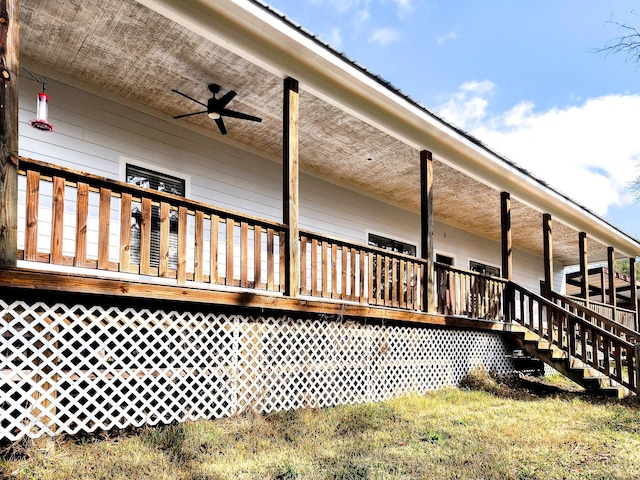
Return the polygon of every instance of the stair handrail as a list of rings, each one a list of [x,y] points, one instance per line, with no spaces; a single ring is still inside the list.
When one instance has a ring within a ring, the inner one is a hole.
[[[593,337],[597,335],[601,337],[603,345],[605,340],[610,346],[613,342],[618,345],[614,359],[616,363],[616,373],[612,375],[608,362],[603,362],[604,367],[600,367],[594,355],[591,366],[615,381],[633,391],[640,392],[640,369],[634,366],[634,358],[636,365],[640,366],[640,342],[633,343],[591,322],[571,311],[511,281],[507,284],[511,291],[506,297],[510,320],[516,321],[516,312],[515,291],[520,292],[522,298],[526,296],[539,303],[540,316],[544,305],[547,309],[548,320],[553,322],[554,318],[558,324],[559,330],[563,329],[562,321],[566,317],[568,347],[564,344],[560,330],[555,340],[553,338],[553,325],[547,324],[547,329],[539,328],[537,333],[544,339],[556,345],[571,356],[580,359],[586,364],[585,352],[586,340],[585,330],[590,331]],[[574,332],[577,325],[581,334],[582,351],[579,356],[576,352],[576,338],[571,336],[569,331],[572,327]],[[628,362],[628,374],[626,382],[622,376],[622,355],[620,354],[622,350],[626,351]],[[627,329],[637,341],[640,334],[631,330]],[[528,328],[525,318],[521,318],[519,323]],[[522,301],[521,312],[525,311]],[[528,311],[532,312],[531,304]],[[589,311],[589,316],[595,313]]]
[[[553,291],[550,292],[551,300],[556,300],[571,306],[583,314],[585,319],[590,318],[596,320],[602,324],[612,329],[611,333],[615,333],[619,337],[621,332],[624,334],[630,343],[640,343],[640,332],[633,330],[614,320],[608,318],[569,298],[559,293]],[[590,322],[597,326],[601,326],[592,322]]]

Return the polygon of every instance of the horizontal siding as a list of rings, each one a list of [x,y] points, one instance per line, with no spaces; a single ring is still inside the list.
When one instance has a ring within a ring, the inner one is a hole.
[[[21,82],[20,109],[20,154],[26,156],[119,180],[121,156],[189,175],[191,179],[191,198],[271,220],[280,221],[282,217],[282,168],[280,164],[183,127],[178,123],[167,121],[59,82],[50,82],[46,90],[50,94],[49,119],[56,127],[55,133],[40,132],[29,127],[27,121],[35,116],[35,98],[40,86],[34,82]],[[368,231],[418,244],[420,237],[420,216],[415,214],[304,173],[300,176],[300,227],[358,243],[366,243]],[[500,267],[500,244],[436,221],[435,226],[435,252],[456,256],[456,266],[467,268],[472,260]],[[542,275],[542,258],[517,250],[514,254],[514,280],[537,293]],[[562,271],[559,265],[556,271],[556,290],[564,284]]]

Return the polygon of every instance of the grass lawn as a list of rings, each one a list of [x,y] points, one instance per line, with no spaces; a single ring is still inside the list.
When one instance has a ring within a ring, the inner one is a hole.
[[[249,413],[229,419],[196,422],[119,434],[113,433],[55,440],[50,442],[26,442],[4,447],[0,459],[0,478],[31,479],[201,479],[565,479],[634,479],[640,476],[640,410],[634,400],[617,401],[595,398],[557,384],[543,389],[516,381],[496,381],[485,374],[477,373],[457,389],[446,389],[423,395],[410,395],[382,403],[280,413],[265,416]]]

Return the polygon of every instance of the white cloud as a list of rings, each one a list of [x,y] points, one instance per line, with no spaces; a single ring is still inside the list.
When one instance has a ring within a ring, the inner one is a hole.
[[[325,37],[328,44],[332,46],[334,49],[339,50],[342,46],[343,39],[342,38],[341,33],[339,28],[335,27],[336,28],[332,28],[328,35]]]
[[[455,125],[465,128],[465,125],[471,124],[475,125],[485,118],[488,101],[486,97],[492,92],[494,85],[489,81],[471,81],[460,86],[460,91],[455,94],[445,103],[438,108],[439,114]]]
[[[413,3],[412,5],[412,0],[393,0],[398,10],[398,15],[400,19],[405,19],[413,12],[414,8]]]
[[[637,113],[640,109],[640,95],[611,95],[589,99],[578,105],[537,112],[533,103],[522,102],[500,115],[490,116],[487,111],[493,86],[490,82],[467,82],[438,110],[442,116],[475,136],[491,148],[551,185],[558,190],[601,216],[605,215],[610,205],[625,206],[633,201],[626,188],[629,182],[639,174],[638,165],[640,161],[640,138],[637,134]]]
[[[448,41],[457,39],[458,35],[458,30],[457,28],[444,34],[440,36],[436,39],[437,45],[441,45]]]
[[[369,43],[378,43],[383,46],[385,46],[398,40],[401,36],[401,31],[391,28],[383,28],[375,30],[369,39]]]

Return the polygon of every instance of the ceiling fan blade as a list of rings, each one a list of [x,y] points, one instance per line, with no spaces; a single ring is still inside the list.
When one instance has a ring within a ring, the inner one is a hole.
[[[177,90],[173,89],[172,90],[172,91],[188,99],[201,105],[205,107],[207,107],[207,105]]]
[[[206,109],[205,111],[196,112],[174,116],[173,119],[178,119],[191,116],[200,114],[207,113]]]
[[[231,118],[235,118],[252,121],[257,122],[261,122],[262,120],[261,118],[243,113],[227,109],[221,109],[219,112],[221,116],[226,116]]]
[[[223,108],[236,96],[236,92],[232,90],[223,95],[220,99],[217,99],[216,101],[218,108]]]
[[[214,120],[219,129],[222,135],[226,135],[227,134],[227,130],[223,120],[221,117]]]

